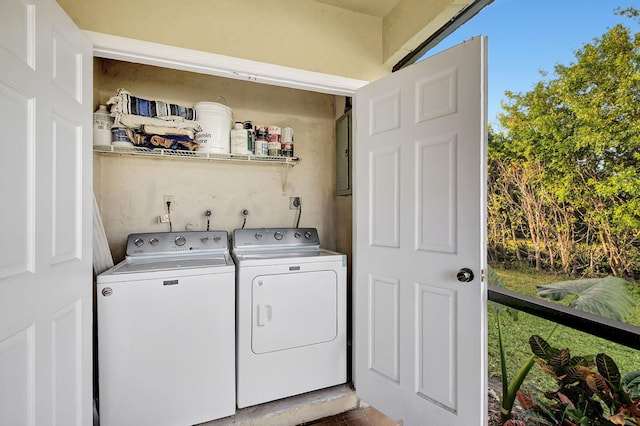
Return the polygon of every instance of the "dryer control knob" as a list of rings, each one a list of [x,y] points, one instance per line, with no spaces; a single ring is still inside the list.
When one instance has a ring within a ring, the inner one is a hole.
[[[313,234],[309,231],[306,231],[304,235],[305,235],[305,238],[310,239],[312,235]]]
[[[294,237],[298,239],[300,238],[302,234],[299,232],[295,232],[294,235]]]
[[[134,240],[134,244],[139,247],[143,245],[144,243],[144,242],[141,238],[137,238]]]
[[[203,244],[208,242],[209,238],[208,236],[202,236],[201,239],[201,241]]]
[[[157,238],[151,238],[150,241],[149,241],[152,246],[154,246],[158,245],[159,241]]]
[[[217,242],[221,240],[221,237],[217,235],[214,237],[214,242]]]
[[[256,232],[255,234],[255,238],[259,240],[260,239],[262,238],[262,234],[260,232]]]
[[[175,238],[175,243],[177,246],[181,246],[185,244],[186,242],[186,238],[183,236],[179,236]]]
[[[277,240],[282,240],[284,235],[283,234],[283,233],[278,231],[274,234],[274,238]]]

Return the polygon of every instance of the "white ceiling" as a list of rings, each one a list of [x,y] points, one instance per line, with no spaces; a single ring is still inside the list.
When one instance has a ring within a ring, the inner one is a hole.
[[[351,11],[381,18],[386,17],[389,13],[401,0],[315,0],[317,2],[333,6]]]

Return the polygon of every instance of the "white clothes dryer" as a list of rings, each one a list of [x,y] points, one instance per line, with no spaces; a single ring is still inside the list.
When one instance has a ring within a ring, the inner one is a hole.
[[[313,228],[264,228],[260,229],[240,229],[233,232],[232,255],[236,263],[237,309],[237,406],[242,408],[347,382],[346,380],[346,256],[320,248],[317,230]]]
[[[200,232],[133,234],[128,237],[126,260],[97,276],[98,371],[99,375],[99,415],[101,426],[146,425],[191,425],[235,414],[235,268],[228,249],[228,235],[226,231]]]

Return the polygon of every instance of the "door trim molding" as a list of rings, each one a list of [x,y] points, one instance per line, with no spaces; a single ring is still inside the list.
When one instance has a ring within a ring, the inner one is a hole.
[[[317,92],[345,96],[353,96],[357,89],[367,84],[367,81],[293,68],[189,49],[155,43],[84,30],[83,32],[93,45],[93,53],[94,57],[113,59],[211,75]]]

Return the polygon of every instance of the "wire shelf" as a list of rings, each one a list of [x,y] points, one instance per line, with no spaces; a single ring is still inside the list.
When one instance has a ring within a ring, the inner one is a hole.
[[[269,156],[264,156],[241,154],[219,154],[204,152],[180,150],[175,150],[160,148],[152,149],[141,147],[126,147],[110,145],[93,145],[94,152],[109,154],[155,157],[182,159],[205,160],[246,162],[284,164],[294,166],[301,160],[297,157]]]

